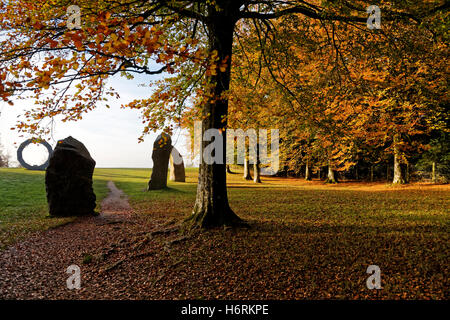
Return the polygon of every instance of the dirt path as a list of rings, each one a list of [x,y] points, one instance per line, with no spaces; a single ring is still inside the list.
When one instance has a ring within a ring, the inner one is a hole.
[[[152,225],[140,220],[132,211],[125,194],[110,181],[108,185],[111,193],[103,200],[101,214],[95,217],[79,217],[72,223],[33,234],[26,239],[0,252],[0,299],[76,299],[86,297],[83,293],[89,291],[88,297],[105,298],[105,294],[96,294],[94,286],[99,286],[102,282],[102,276],[99,272],[99,268],[110,263],[109,259],[120,259],[121,251],[109,256],[97,264],[95,263],[86,264],[86,257],[101,254],[107,248],[111,248],[114,244],[127,242],[130,235],[152,229]],[[66,273],[66,268],[75,264],[81,268],[82,276],[82,290],[68,290],[66,281],[70,274]],[[87,286],[89,282],[93,282],[92,286]]]
[[[107,186],[110,190],[108,196],[102,201],[101,206],[101,212],[99,218],[109,220],[121,220],[129,218],[132,212],[132,210],[128,202],[128,198],[123,191],[117,188],[113,181],[108,181]]]

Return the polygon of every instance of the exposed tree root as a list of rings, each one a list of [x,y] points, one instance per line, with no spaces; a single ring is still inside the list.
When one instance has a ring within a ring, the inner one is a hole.
[[[125,260],[126,259],[121,259],[117,261],[116,262],[109,265],[107,267],[100,271],[102,273],[110,271],[116,268],[122,264]]]
[[[191,238],[192,237],[187,236],[183,236],[178,238],[177,238],[173,240],[167,242],[167,243],[169,246],[173,245],[178,244]]]
[[[227,229],[250,228],[250,225],[235,214],[232,209],[228,206],[222,209],[224,211],[213,214],[209,214],[208,210],[198,210],[194,209],[194,213],[184,221],[183,226],[183,230],[189,233],[193,232],[200,229],[211,229],[223,227],[223,228]]]
[[[178,225],[171,228],[162,229],[153,231],[148,234],[151,236],[166,234],[164,235],[172,233],[179,231],[181,227],[181,225]]]
[[[136,254],[130,257],[131,259],[135,259],[140,258],[152,256],[155,254],[155,251],[146,251],[148,252],[144,252],[142,253]]]

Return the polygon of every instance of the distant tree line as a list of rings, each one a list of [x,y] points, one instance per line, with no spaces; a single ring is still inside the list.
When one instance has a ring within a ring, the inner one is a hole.
[[[11,157],[7,152],[4,147],[1,143],[1,140],[0,143],[0,168],[5,167],[9,167],[10,165],[10,159]]]

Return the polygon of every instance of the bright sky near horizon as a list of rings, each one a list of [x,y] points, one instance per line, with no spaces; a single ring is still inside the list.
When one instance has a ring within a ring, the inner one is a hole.
[[[121,109],[121,104],[150,95],[151,88],[138,85],[142,83],[148,83],[149,78],[137,77],[133,80],[128,80],[124,77],[116,76],[109,80],[108,85],[114,87],[120,95],[120,99],[110,98],[107,103],[112,107],[108,110],[102,102],[96,109],[84,115],[82,120],[75,122],[66,122],[56,121],[55,129],[53,133],[54,140],[47,141],[54,147],[57,141],[70,135],[85,144],[91,155],[96,162],[96,167],[114,167],[147,168],[152,167],[153,163],[151,159],[152,145],[158,133],[152,133],[145,137],[145,142],[137,143],[143,128],[139,110]],[[11,156],[11,160],[16,162],[17,147],[30,136],[21,137],[17,131],[10,130],[15,124],[18,116],[22,115],[24,109],[28,109],[35,104],[33,100],[16,100],[13,107],[4,102],[0,102],[0,142]],[[177,129],[172,136],[173,144],[185,158],[185,164],[189,164],[185,139],[182,131]],[[29,147],[31,152],[26,152],[28,148],[24,149],[24,159],[31,164],[38,164],[45,156],[45,148]]]

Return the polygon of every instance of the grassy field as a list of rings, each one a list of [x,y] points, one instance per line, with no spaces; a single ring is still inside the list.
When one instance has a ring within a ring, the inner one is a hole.
[[[380,183],[343,183],[339,185],[324,185],[321,181],[306,182],[301,179],[267,178],[259,185],[243,180],[240,174],[230,174],[228,178],[230,203],[235,212],[252,226],[251,230],[231,234],[226,231],[201,233],[195,240],[195,244],[183,245],[172,254],[171,259],[190,260],[181,269],[185,267],[200,279],[198,285],[187,288],[182,285],[176,288],[183,293],[177,298],[267,298],[271,299],[314,298],[383,298],[387,299],[408,298],[442,298],[448,295],[449,277],[450,185],[415,184],[401,187],[396,187]],[[148,178],[147,172],[138,170],[121,170],[116,180],[117,185],[127,193],[135,210],[154,219],[180,219],[190,214],[195,196],[196,171],[188,171],[187,184],[171,183],[168,191],[142,193]],[[366,268],[374,263],[382,269],[383,290],[367,290],[365,282],[367,278]],[[225,295],[220,288],[202,285],[206,274],[219,273],[231,289]],[[210,263],[204,263],[204,252],[208,252]],[[199,291],[193,296],[192,287]],[[181,277],[175,273],[171,277]],[[212,292],[222,292],[215,296]],[[189,258],[184,257],[189,251]]]
[[[42,230],[58,226],[73,221],[73,218],[49,218],[45,192],[44,171],[31,171],[23,169],[10,169],[0,168],[0,249],[22,238],[27,234],[31,232]],[[97,203],[99,204],[108,192],[106,185],[107,180],[105,180],[101,177],[94,177],[94,190],[97,196]]]
[[[239,216],[250,223],[250,230],[221,230],[204,231],[173,249],[169,255],[152,258],[152,266],[164,266],[168,259],[178,267],[166,270],[165,278],[172,279],[144,292],[154,298],[224,298],[243,299],[356,298],[382,298],[386,299],[411,298],[440,299],[448,297],[449,280],[449,241],[450,185],[415,184],[402,187],[395,187],[379,183],[343,183],[336,185],[326,185],[318,181],[306,182],[300,179],[263,178],[263,183],[258,185],[243,180],[240,174],[229,174],[229,192],[230,205]],[[187,169],[187,183],[169,183],[168,190],[144,192],[151,172],[147,169],[95,169],[95,190],[99,200],[106,195],[106,181],[111,180],[126,193],[135,212],[145,219],[153,221],[181,221],[190,214],[195,197],[197,174],[195,169]],[[30,231],[42,229],[67,222],[66,219],[46,219],[45,194],[42,173],[13,169],[0,169],[0,202],[1,238],[3,243],[10,243]],[[365,284],[367,267],[374,264],[381,268],[383,290],[368,290]]]

